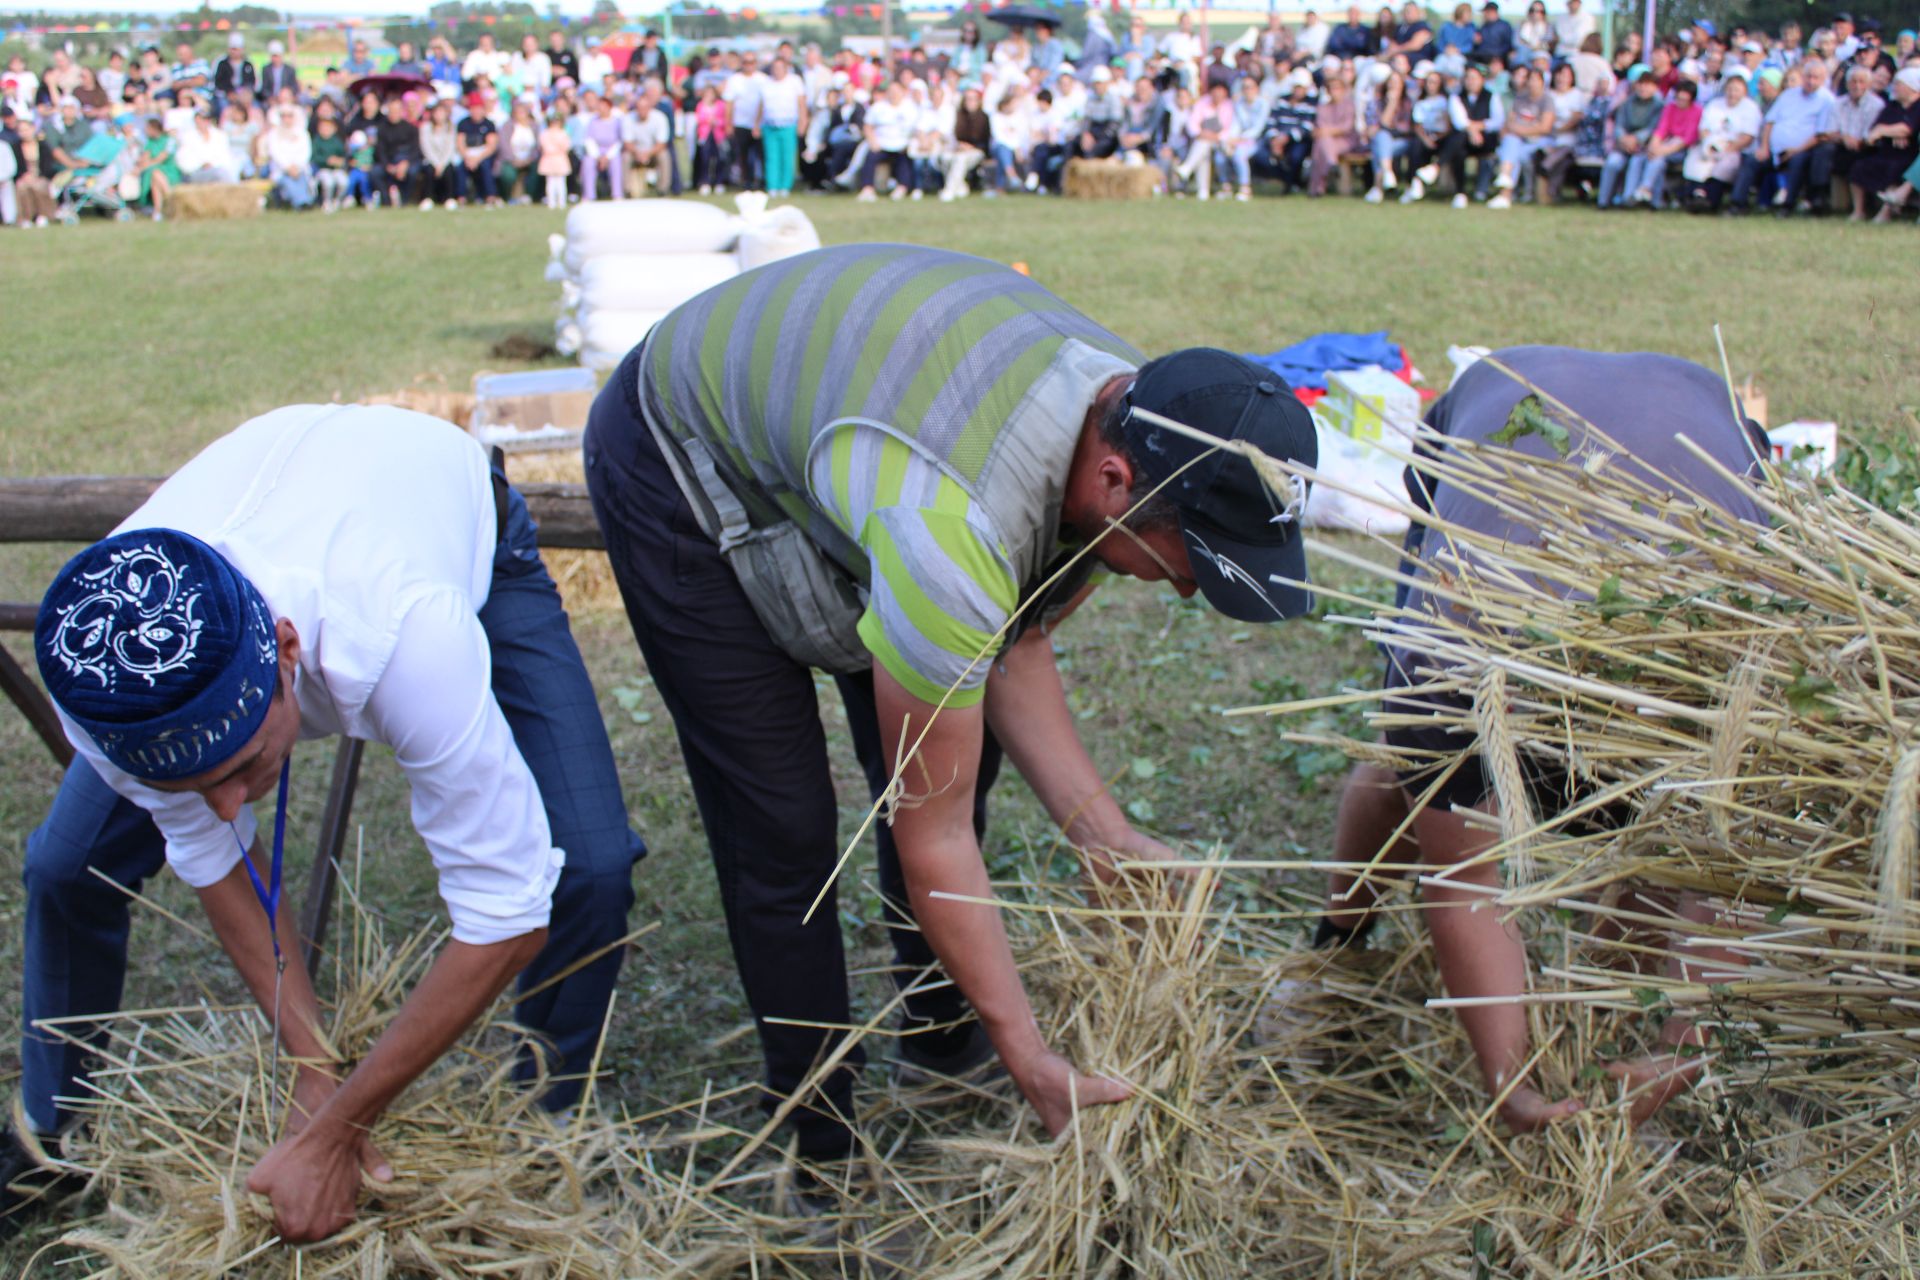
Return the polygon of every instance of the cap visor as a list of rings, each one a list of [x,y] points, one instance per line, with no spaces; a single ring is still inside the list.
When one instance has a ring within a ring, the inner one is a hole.
[[[1308,581],[1303,537],[1297,528],[1284,544],[1253,545],[1224,537],[1213,530],[1197,530],[1181,520],[1192,576],[1209,604],[1227,617],[1244,622],[1274,622],[1303,615],[1314,605],[1311,590],[1292,584]]]

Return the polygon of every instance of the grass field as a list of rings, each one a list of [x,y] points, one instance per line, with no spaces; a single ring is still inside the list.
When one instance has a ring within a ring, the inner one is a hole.
[[[1911,289],[1911,231],[1525,210],[1506,215],[1370,208],[1354,201],[1089,206],[1031,201],[875,207],[804,201],[827,241],[914,240],[1026,263],[1034,276],[1148,351],[1201,343],[1265,352],[1321,330],[1390,330],[1431,378],[1444,383],[1447,344],[1544,342],[1667,351],[1717,366],[1711,326],[1722,324],[1736,377],[1759,376],[1776,421],[1813,416],[1872,431],[1920,400],[1920,300]],[[539,279],[553,213],[522,210],[279,216],[238,223],[107,226],[1,237],[0,473],[164,472],[246,417],[284,402],[353,398],[435,380],[462,387],[503,337],[549,333],[555,288]],[[1370,678],[1374,657],[1346,631],[1319,618],[1276,629],[1244,628],[1145,588],[1106,591],[1061,637],[1062,661],[1086,738],[1142,826],[1254,857],[1325,851],[1340,757],[1280,743],[1273,724],[1221,718],[1220,710]],[[727,949],[696,817],[666,717],[618,615],[594,610],[575,619],[608,716],[634,822],[654,850],[641,869],[635,922],[662,922],[627,967],[607,1064],[622,1097],[679,1101],[710,1080],[732,1086],[758,1067]],[[15,716],[0,722],[0,1088],[14,1071],[24,843],[54,793],[58,774]],[[358,811],[371,897],[402,925],[431,918],[436,900],[392,761],[374,753]],[[235,990],[222,957],[151,915],[137,922],[129,1003],[156,1004]],[[1019,781],[999,789],[989,858],[1003,874],[1044,864],[1052,852],[1049,824]],[[66,548],[0,548],[0,600],[36,600]],[[865,800],[830,690],[824,701],[846,830],[864,816]],[[325,782],[324,746],[298,757],[292,831],[312,832]],[[879,944],[878,902],[865,876],[841,901],[850,936],[864,952]],[[180,886],[161,877],[154,895],[172,909],[196,910]],[[1261,885],[1289,897],[1315,892],[1307,883]]]

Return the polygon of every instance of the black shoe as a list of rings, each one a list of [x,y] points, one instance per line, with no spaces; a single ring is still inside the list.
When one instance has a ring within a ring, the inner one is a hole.
[[[0,1130],[0,1239],[6,1239],[18,1233],[28,1220],[51,1208],[62,1199],[84,1187],[85,1179],[73,1172],[52,1166],[51,1162],[61,1159],[58,1138],[19,1133],[9,1125]]]
[[[953,1047],[935,1051],[927,1043],[929,1036],[925,1033],[902,1037],[899,1055],[894,1064],[894,1083],[903,1088],[913,1089],[943,1086],[979,1086],[1004,1073],[997,1053],[984,1027],[977,1021],[968,1022],[965,1036]]]

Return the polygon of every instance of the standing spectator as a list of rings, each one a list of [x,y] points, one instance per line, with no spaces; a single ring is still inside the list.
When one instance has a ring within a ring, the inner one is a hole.
[[[1324,55],[1347,62],[1370,56],[1376,51],[1374,32],[1363,23],[1361,6],[1355,4],[1348,7],[1346,21],[1331,30]]]
[[[548,54],[540,49],[537,38],[529,32],[522,38],[519,49],[512,57],[509,64],[509,73],[523,91],[531,91],[544,97],[548,95],[553,84],[554,74],[551,60]]]
[[[1499,5],[1495,0],[1486,0],[1482,7],[1482,22],[1477,37],[1472,59],[1485,66],[1498,59],[1503,67],[1510,61],[1514,53],[1516,37],[1512,26],[1501,17]]]
[[[567,44],[564,32],[558,29],[548,31],[546,56],[548,60],[551,83],[557,84],[563,78],[578,84],[580,80],[579,60]]]
[[[1633,189],[1633,183],[1621,181],[1650,144],[1664,109],[1659,93],[1657,79],[1650,70],[1642,69],[1633,80],[1632,90],[1615,110],[1613,118],[1613,143],[1602,169],[1597,196],[1597,208],[1605,209],[1624,206]]]
[[[761,91],[762,116],[759,135],[764,151],[766,187],[769,195],[775,197],[791,196],[796,178],[798,137],[809,123],[805,83],[794,73],[786,57],[776,57]]]
[[[1608,96],[1614,89],[1615,73],[1601,52],[1601,37],[1595,32],[1585,37],[1570,60],[1574,75],[1574,83],[1590,100],[1596,95]]]
[[[1592,14],[1585,12],[1582,0],[1565,0],[1566,12],[1552,22],[1553,37],[1551,47],[1558,56],[1566,58],[1583,49],[1588,36],[1598,36],[1597,24]]]
[[[324,213],[333,214],[347,201],[350,184],[350,166],[345,143],[339,132],[338,121],[329,115],[316,118],[311,155],[316,184]]]
[[[1896,200],[1889,190],[1897,187],[1920,156],[1920,65],[1909,65],[1892,78],[1891,100],[1886,103],[1875,125],[1866,133],[1867,152],[1853,166],[1850,182],[1856,214],[1864,210],[1867,196],[1882,196],[1882,206],[1875,216],[1875,222],[1891,222],[1894,208],[1906,198],[1904,192]]]
[[[390,74],[432,81],[431,66],[420,60],[413,42],[404,40],[397,43],[395,62],[387,69]]]
[[[46,227],[57,208],[50,182],[42,170],[45,146],[30,117],[22,122],[19,134],[19,170],[14,180],[14,192],[18,207],[18,220],[23,227]]]
[[[1495,180],[1497,193],[1489,203],[1489,209],[1508,209],[1512,203],[1511,192],[1534,157],[1549,146],[1556,126],[1552,100],[1540,78],[1529,65],[1519,64],[1512,69],[1513,94],[1507,108],[1498,155],[1498,170]]]
[[[1398,183],[1394,168],[1394,161],[1410,152],[1412,129],[1412,104],[1406,77],[1397,70],[1390,70],[1380,81],[1362,130],[1373,159],[1374,180],[1365,196],[1367,203],[1378,204],[1383,201],[1385,191],[1396,189]]]
[[[244,37],[236,32],[229,38],[227,54],[214,68],[212,86],[216,94],[223,97],[241,89],[255,91],[258,87],[257,67],[246,57]]]
[[[350,56],[342,63],[342,69],[350,79],[357,79],[375,74],[377,69],[370,55],[368,44],[365,40],[357,39],[350,44]],[[482,39],[490,42],[491,36]]]
[[[1833,176],[1849,183],[1853,163],[1870,148],[1864,137],[1877,123],[1887,100],[1872,90],[1873,74],[1866,68],[1856,65],[1847,69],[1844,85],[1846,92],[1836,100],[1834,115],[1834,153]],[[1860,220],[1866,215],[1860,192],[1855,191],[1853,203],[1853,220]]]
[[[12,82],[14,90],[30,109],[37,96],[40,82],[39,77],[29,70],[23,57],[17,53],[9,56],[3,75],[5,79]],[[149,50],[157,63],[158,57],[157,52]],[[16,118],[20,118],[20,113],[16,111]]]
[[[1322,100],[1316,110],[1308,185],[1308,196],[1317,198],[1325,194],[1328,180],[1345,154],[1360,149],[1359,121],[1350,87],[1344,78],[1336,77],[1327,81]]]
[[[583,136],[583,162],[581,174],[581,199],[588,202],[596,201],[601,176],[605,174],[610,199],[619,200],[625,197],[625,156],[621,121],[614,115],[614,105],[610,96],[596,95],[592,107],[593,114],[586,121]]]
[[[992,142],[990,122],[984,109],[982,91],[976,87],[970,87],[963,91],[960,105],[955,114],[953,130],[953,149],[949,159],[940,198],[944,203],[969,195],[969,175],[985,161]]]
[[[1625,185],[1634,201],[1657,209],[1663,206],[1669,163],[1679,158],[1698,141],[1702,115],[1693,81],[1681,80],[1675,87],[1672,99],[1664,105],[1659,122],[1649,143],[1628,166]]]
[[[615,74],[611,57],[605,51],[603,43],[598,36],[588,36],[585,42],[586,53],[579,61],[579,82],[582,87],[600,91]]]
[[[738,68],[728,78],[722,94],[728,105],[732,130],[732,157],[735,168],[735,185],[744,190],[758,189],[762,184],[762,151],[759,141],[764,110],[763,87],[767,78],[758,71],[756,54],[749,50],[741,56]]]
[[[457,125],[456,153],[460,171],[457,195],[495,208],[503,203],[496,181],[496,167],[499,163],[501,138],[500,130],[482,108],[484,104],[479,95],[470,95],[467,101],[467,110]],[[524,117],[527,108],[517,101],[514,108],[515,115]],[[535,145],[529,129],[528,147]]]
[[[19,137],[16,125],[18,117],[10,106],[0,105],[0,226],[14,226],[18,218],[16,182],[22,168],[22,160],[18,147]]]
[[[266,132],[263,145],[267,176],[274,184],[276,196],[291,209],[305,209],[313,203],[315,194],[312,139],[302,124],[296,107],[280,107],[275,110],[271,127]]]
[[[1063,43],[1057,38],[1054,24],[1042,21],[1034,26],[1034,39],[1030,55],[1030,66],[1040,69],[1043,74],[1043,85],[1052,87],[1065,62],[1065,51]]]
[[[451,44],[445,37],[436,35],[428,41],[425,73],[436,94],[443,97],[452,98],[459,96],[462,88],[462,64]]]
[[[1496,156],[1505,119],[1504,105],[1486,84],[1484,72],[1478,65],[1470,65],[1464,74],[1460,89],[1449,101],[1449,119],[1452,129],[1443,142],[1441,160],[1450,170],[1455,191],[1451,206],[1457,210],[1467,208],[1466,162],[1471,156],[1476,162],[1476,199],[1487,200],[1493,172],[1489,161]]]
[[[494,36],[489,32],[482,32],[478,37],[476,46],[463,60],[461,68],[461,79],[469,85],[482,78],[492,82],[497,82],[506,76],[511,66],[511,58],[507,53],[497,48]]]
[[[1835,148],[1829,138],[1835,127],[1835,98],[1826,85],[1826,66],[1819,58],[1811,55],[1803,58],[1796,73],[1797,83],[1784,88],[1765,115],[1759,147],[1770,156],[1775,173],[1776,187],[1770,203],[1781,217],[1796,211],[1809,212],[1826,202]]]
[[[1200,66],[1205,52],[1204,45],[1195,30],[1191,12],[1183,9],[1178,14],[1175,30],[1160,41],[1160,51],[1166,55],[1171,65],[1178,71],[1182,83],[1199,91]]]
[[[418,185],[420,160],[420,130],[406,118],[402,99],[395,98],[388,101],[372,136],[373,154],[372,181],[376,197],[396,208],[412,202],[413,194]]]
[[[111,102],[117,105],[125,101],[125,88],[129,81],[126,56],[120,49],[114,49],[109,55],[105,66],[99,70],[96,77],[98,85],[106,94]]]
[[[281,93],[291,90],[297,98],[301,92],[296,69],[285,61],[285,49],[281,41],[269,41],[268,49],[269,61],[260,70],[259,76],[260,92],[267,101],[278,101]]]
[[[1745,78],[1737,74],[1727,75],[1720,97],[1704,108],[1698,141],[1688,153],[1682,173],[1688,184],[1688,205],[1697,212],[1718,211],[1727,188],[1737,178],[1743,155],[1759,136],[1761,113],[1748,91]]]
[[[205,59],[198,56],[190,42],[182,41],[176,45],[176,59],[168,73],[168,89],[177,97],[184,90],[205,91],[210,87],[211,71]],[[63,53],[56,58],[64,58]]]
[[[634,51],[626,71],[630,77],[637,76],[642,80],[651,77],[660,79],[663,85],[669,80],[670,70],[665,53],[660,46],[660,34],[649,27],[643,33],[640,47]]]
[[[730,119],[727,105],[720,95],[720,86],[710,82],[701,87],[695,109],[694,156],[694,181],[700,195],[708,195],[726,183],[727,144],[730,133]]]
[[[878,167],[884,163],[889,167],[894,183],[891,198],[897,200],[905,199],[912,180],[912,165],[907,153],[919,112],[907,101],[904,87],[897,78],[887,85],[883,97],[867,110],[865,120],[865,131],[868,150],[859,181],[860,189],[858,199],[864,203],[876,200],[875,185]]]
[[[572,143],[566,127],[567,114],[564,106],[557,106],[549,116],[547,125],[540,135],[538,169],[544,185],[544,202],[549,209],[564,209],[567,202],[567,183],[572,167]]]

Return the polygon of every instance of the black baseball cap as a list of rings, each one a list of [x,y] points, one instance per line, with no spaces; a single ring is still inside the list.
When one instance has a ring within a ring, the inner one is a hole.
[[[1159,357],[1142,366],[1125,398],[1124,434],[1145,480],[1176,507],[1195,582],[1212,607],[1235,620],[1269,622],[1298,616],[1312,607],[1312,593],[1302,585],[1308,578],[1302,529],[1307,482],[1295,477],[1296,497],[1290,504],[1270,489],[1247,457],[1153,420],[1160,417],[1220,442],[1242,442],[1277,460],[1317,465],[1317,441],[1312,417],[1282,378],[1241,356],[1211,348],[1188,348]]]

